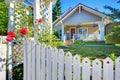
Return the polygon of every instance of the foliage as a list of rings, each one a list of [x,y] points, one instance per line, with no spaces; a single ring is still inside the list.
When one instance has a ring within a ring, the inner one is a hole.
[[[120,44],[120,25],[116,25],[118,26],[114,26],[112,32],[110,34],[106,35],[106,42],[109,43],[116,43]]]
[[[28,37],[33,37],[34,34],[33,29],[33,16],[32,12],[31,7],[27,7],[22,4],[24,3],[17,3],[15,7],[15,28],[14,29],[15,33],[16,33],[18,34],[14,37],[17,39],[20,39],[21,37],[20,29],[25,27],[29,28],[28,29],[27,37],[30,38]],[[27,10],[29,14],[26,14]],[[30,15],[30,13],[31,13],[31,14]]]
[[[7,31],[8,27],[7,29],[8,23],[8,5],[4,3],[4,0],[1,0],[0,3],[0,35],[6,35],[7,33]]]
[[[19,65],[14,67],[13,70],[13,74],[12,72],[13,76],[12,75],[13,79],[14,80],[23,80],[23,64],[21,64]]]
[[[51,45],[49,46],[56,47],[64,45],[62,43],[64,42],[60,42],[58,38],[54,33],[56,32],[53,32],[53,34],[49,34],[51,33],[48,31],[41,30],[45,32],[41,34],[38,34],[39,38],[39,42],[41,43],[45,43],[47,45]]]
[[[117,58],[113,52],[112,54],[111,52],[110,57],[114,62],[116,58]]]
[[[54,30],[54,35],[58,38],[59,38],[58,31],[56,30]]]
[[[60,16],[62,11],[61,8],[61,4],[60,0],[57,0],[55,7],[53,9],[53,21],[54,21]]]
[[[109,16],[114,20],[120,20],[120,9],[117,9],[107,5],[104,6],[105,9],[109,9],[111,12],[112,13],[107,15]],[[119,1],[116,3],[120,3],[120,0]]]

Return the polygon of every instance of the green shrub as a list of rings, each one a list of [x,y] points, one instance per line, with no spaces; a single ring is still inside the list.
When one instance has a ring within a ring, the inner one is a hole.
[[[13,80],[23,80],[23,64],[21,64],[19,65],[14,67],[13,69],[13,73],[11,74],[13,75],[12,78],[13,76]]]
[[[114,26],[112,31],[113,32],[107,35],[106,35],[105,39],[106,37],[106,42],[109,43],[111,43],[120,44],[120,25],[116,25],[118,26]]]
[[[111,53],[109,56],[114,62],[116,58],[117,58],[114,53]]]

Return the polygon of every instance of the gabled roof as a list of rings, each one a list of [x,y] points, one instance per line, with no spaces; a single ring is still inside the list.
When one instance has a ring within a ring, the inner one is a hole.
[[[64,20],[69,17],[69,15],[73,14],[76,10],[77,9],[81,7],[82,9],[87,11],[102,18],[106,18],[107,16],[103,13],[95,9],[89,7],[83,4],[79,3],[78,5],[73,8],[68,9],[66,12],[61,15],[58,19],[53,22],[53,25],[58,24],[58,23],[63,21]]]

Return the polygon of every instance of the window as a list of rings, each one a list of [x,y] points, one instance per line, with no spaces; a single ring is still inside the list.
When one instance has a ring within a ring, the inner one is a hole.
[[[86,38],[88,33],[88,32],[87,28],[79,28],[78,31],[79,36],[83,37],[81,38]]]

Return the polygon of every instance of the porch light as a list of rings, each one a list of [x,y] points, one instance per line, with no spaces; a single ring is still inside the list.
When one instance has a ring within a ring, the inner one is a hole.
[[[98,24],[92,24],[92,27],[98,27]]]
[[[82,26],[78,24],[76,27],[76,28],[80,28]]]

